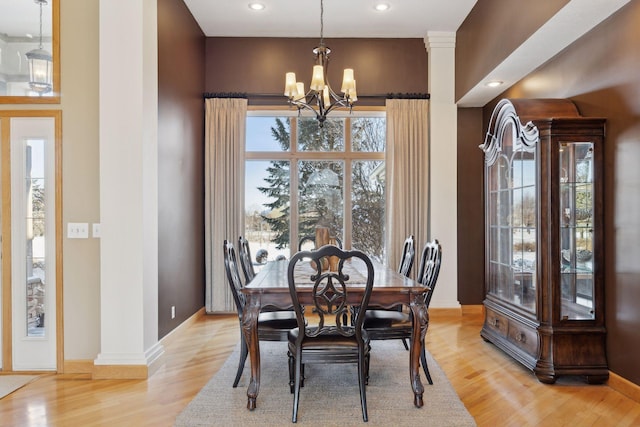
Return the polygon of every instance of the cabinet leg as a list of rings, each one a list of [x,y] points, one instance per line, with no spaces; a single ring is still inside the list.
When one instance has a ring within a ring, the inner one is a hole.
[[[557,379],[557,375],[551,374],[543,374],[536,372],[536,376],[540,382],[547,384],[553,384],[555,383]]]
[[[588,375],[586,376],[586,380],[588,384],[602,384],[608,380],[608,375],[604,374],[606,375]]]

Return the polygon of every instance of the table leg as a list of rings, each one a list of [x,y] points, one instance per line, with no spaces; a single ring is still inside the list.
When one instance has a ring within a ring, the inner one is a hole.
[[[256,401],[259,390],[260,382],[260,354],[258,334],[258,319],[261,304],[259,295],[249,294],[243,311],[242,324],[242,329],[249,352],[251,367],[251,377],[247,392],[248,401],[247,402],[247,407],[250,411],[256,408]]]
[[[413,327],[410,350],[410,378],[411,384],[414,394],[414,405],[417,407],[423,407],[423,399],[424,387],[420,379],[420,357],[424,340],[428,325],[428,311],[424,301],[423,295],[414,295],[409,307],[412,313],[413,321]]]

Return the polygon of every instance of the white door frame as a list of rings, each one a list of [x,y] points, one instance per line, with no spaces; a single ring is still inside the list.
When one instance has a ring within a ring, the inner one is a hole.
[[[2,220],[2,250],[0,310],[2,314],[1,333],[1,371],[52,371],[63,372],[64,361],[62,319],[62,280],[61,161],[61,110],[34,110],[30,111],[0,111],[0,139],[2,209],[0,216]],[[24,197],[14,182],[21,179],[17,174],[23,173],[23,157],[20,148],[25,137],[36,139],[45,136],[48,142],[46,151],[47,163],[47,216],[46,230],[54,230],[46,239],[46,278],[49,289],[46,311],[46,337],[28,337],[26,333],[26,280],[25,235]],[[48,123],[49,130],[39,128],[44,123]],[[45,353],[46,357],[33,357],[40,352]],[[19,254],[17,260],[13,253]]]

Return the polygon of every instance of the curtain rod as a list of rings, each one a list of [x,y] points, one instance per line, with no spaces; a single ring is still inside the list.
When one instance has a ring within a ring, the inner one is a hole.
[[[218,93],[212,92],[204,92],[204,98],[231,98],[254,99],[267,99],[271,98],[284,99],[284,95],[280,94],[261,94],[253,93],[231,92],[222,92]],[[430,99],[430,94],[426,93],[389,93],[385,94],[380,94],[364,95],[358,94],[358,99]]]

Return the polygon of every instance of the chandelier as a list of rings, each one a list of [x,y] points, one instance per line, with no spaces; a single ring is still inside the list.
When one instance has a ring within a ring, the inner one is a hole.
[[[297,107],[299,115],[303,108],[312,111],[315,115],[321,128],[328,114],[334,109],[342,107],[352,109],[353,103],[357,102],[356,83],[354,76],[354,70],[349,68],[344,70],[343,79],[341,90],[343,97],[338,96],[330,87],[327,77],[330,49],[324,44],[323,33],[323,17],[324,11],[323,0],[321,0],[320,29],[320,45],[312,50],[316,59],[309,91],[305,92],[304,83],[296,81],[295,72],[287,72],[285,76],[285,88],[284,95],[288,97],[289,103]]]
[[[47,51],[43,49],[42,34],[42,6],[48,4],[46,0],[33,0],[39,5],[40,11],[40,18],[39,47],[26,53],[29,71],[29,85],[32,90],[42,95],[52,90],[52,55]]]

